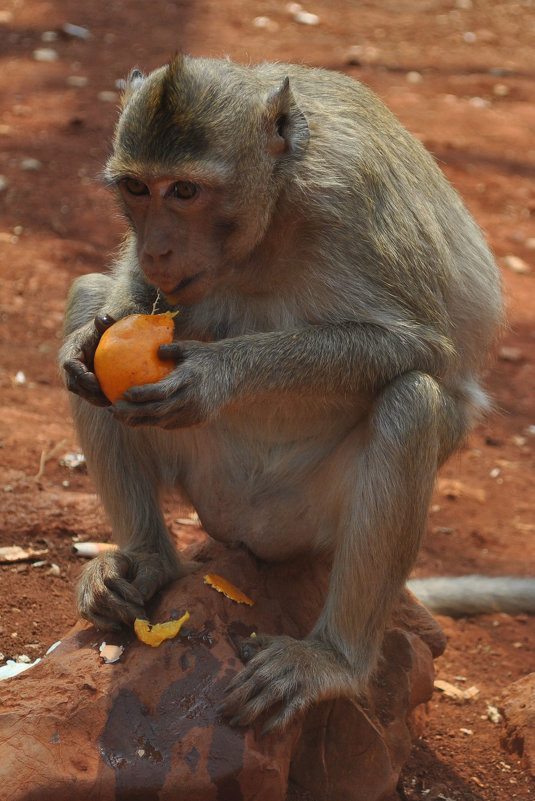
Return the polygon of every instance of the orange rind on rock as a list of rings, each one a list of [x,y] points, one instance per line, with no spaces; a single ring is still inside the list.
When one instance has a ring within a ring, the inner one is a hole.
[[[153,647],[158,647],[164,640],[174,638],[179,632],[183,624],[188,620],[191,615],[187,611],[179,620],[171,620],[157,624],[151,624],[147,619],[136,618],[134,622],[134,630],[139,640]]]
[[[252,600],[234,585],[224,578],[216,574],[206,574],[204,577],[204,582],[223,594],[228,598],[236,602],[252,606],[255,602]]]

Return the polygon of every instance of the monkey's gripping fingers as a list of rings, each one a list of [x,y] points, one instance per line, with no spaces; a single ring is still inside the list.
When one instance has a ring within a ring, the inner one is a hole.
[[[94,355],[101,336],[107,328],[116,321],[108,315],[102,314],[95,317],[94,321],[72,333],[67,339],[60,353],[60,363],[63,369],[67,389],[95,405],[100,406],[109,406],[110,402],[102,392],[98,380],[93,371]]]
[[[144,603],[159,589],[175,576],[160,554],[131,553],[118,551],[100,554],[86,566],[79,583],[77,592],[78,610],[80,615],[100,628],[117,629],[121,624],[130,625],[136,617],[146,617]]]
[[[276,704],[277,710],[264,726],[263,733],[270,731],[282,731],[294,717],[319,701],[346,695],[352,696],[356,694],[355,678],[345,657],[336,651],[328,644],[316,639],[298,640],[285,636],[274,637],[261,635],[246,642],[245,646],[259,651],[230,683],[226,691],[228,695],[219,708],[220,713],[231,718],[230,725],[249,725],[259,716]]]
[[[115,403],[112,410],[115,415],[122,423],[132,426],[152,425],[167,429],[181,428],[204,423],[212,419],[227,401],[229,396],[229,381],[228,372],[224,369],[216,343],[180,342],[159,347],[160,357],[177,361],[177,367],[166,377],[155,384],[133,387],[124,394],[124,398]]]

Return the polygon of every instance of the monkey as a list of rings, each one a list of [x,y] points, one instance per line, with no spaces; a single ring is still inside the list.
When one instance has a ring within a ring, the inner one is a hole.
[[[504,319],[499,272],[483,234],[432,157],[371,90],[350,77],[317,68],[287,64],[240,65],[229,60],[179,56],[147,75],[135,69],[127,80],[105,177],[125,216],[127,231],[120,253],[108,272],[78,277],[68,296],[60,361],[80,442],[120,550],[100,555],[85,568],[76,593],[80,615],[101,628],[127,624],[145,614],[145,603],[162,587],[186,573],[166,528],[159,499],[162,488],[173,488],[193,505],[207,534],[220,541],[247,547],[259,560],[281,561],[314,552],[330,569],[329,589],[318,621],[303,640],[261,633],[252,641],[254,655],[231,681],[220,710],[236,726],[270,715],[263,730],[283,730],[294,717],[323,699],[364,694],[378,662],[384,627],[417,557],[437,470],[460,445],[489,402],[480,377]],[[174,367],[159,383],[132,388],[110,406],[93,372],[93,356],[101,334],[113,321],[132,313],[148,313],[176,309],[174,342],[160,347],[159,355]]]

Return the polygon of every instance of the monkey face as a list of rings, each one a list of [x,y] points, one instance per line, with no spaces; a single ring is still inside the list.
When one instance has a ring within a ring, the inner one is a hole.
[[[191,305],[198,302],[222,282],[231,280],[232,263],[228,256],[228,238],[236,227],[224,216],[220,197],[221,191],[213,181],[207,183],[199,174],[185,171],[180,175],[160,177],[144,176],[127,176],[118,181],[117,185],[125,211],[135,231],[139,264],[147,281],[161,290],[170,305]]]
[[[291,94],[288,80],[283,74],[276,85],[263,85],[250,71],[233,63],[192,60],[179,56],[167,66],[145,77],[134,71],[126,88],[122,112],[115,134],[114,149],[106,170],[110,183],[118,189],[121,202],[135,234],[139,264],[148,282],[158,287],[171,304],[193,305],[220,285],[230,286],[243,281],[252,252],[261,244],[288,176],[288,167],[308,141],[308,127]]]

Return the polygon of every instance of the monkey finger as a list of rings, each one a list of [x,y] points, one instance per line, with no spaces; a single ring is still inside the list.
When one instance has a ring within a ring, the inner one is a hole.
[[[277,679],[273,679],[265,685],[254,684],[252,693],[247,701],[239,703],[237,710],[230,721],[231,725],[249,725],[262,714],[276,704],[285,701],[290,690],[288,682],[282,678]]]
[[[99,406],[111,406],[110,402],[101,391],[100,385],[95,375],[87,370],[81,361],[72,360],[62,364],[66,374],[66,385],[68,390]]]
[[[101,335],[112,325],[117,321],[109,315],[104,313],[105,314],[97,314],[94,319],[94,324],[97,331]]]
[[[261,733],[263,736],[270,733],[275,734],[282,732],[298,714],[304,712],[311,704],[311,699],[308,699],[300,693],[297,693],[274,715],[266,722],[262,729]]]
[[[133,404],[157,402],[167,399],[168,393],[160,383],[154,383],[131,387],[123,393],[123,400]]]
[[[180,343],[174,342],[165,344],[159,346],[158,353],[159,358],[166,360],[173,360],[178,363],[183,361],[185,357],[184,346]]]
[[[162,585],[162,570],[160,561],[152,564],[145,564],[140,566],[136,575],[132,582],[132,587],[141,599],[142,604],[148,600],[159,590]]]

